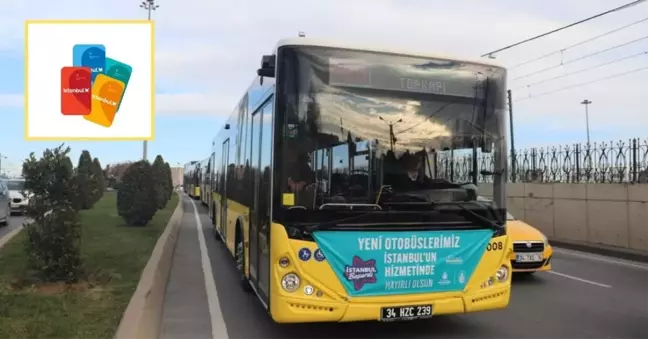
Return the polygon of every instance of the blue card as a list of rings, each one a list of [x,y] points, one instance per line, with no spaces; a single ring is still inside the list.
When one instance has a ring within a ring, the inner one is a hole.
[[[92,79],[93,83],[98,74],[105,74],[106,55],[105,46],[100,44],[78,44],[73,46],[73,66],[78,67],[89,67],[92,72]]]

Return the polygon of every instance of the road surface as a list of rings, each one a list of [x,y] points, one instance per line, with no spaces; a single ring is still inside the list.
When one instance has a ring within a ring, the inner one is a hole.
[[[503,310],[455,316],[441,316],[424,321],[393,323],[302,324],[294,325],[280,325],[274,323],[253,294],[245,293],[239,287],[235,264],[221,243],[214,241],[206,208],[184,196],[183,201],[185,214],[180,233],[166,295],[160,337],[166,338],[471,338],[648,338],[648,265],[556,248],[552,273],[541,273],[528,277],[514,277],[510,306]],[[204,241],[202,247],[192,203],[195,205]]]

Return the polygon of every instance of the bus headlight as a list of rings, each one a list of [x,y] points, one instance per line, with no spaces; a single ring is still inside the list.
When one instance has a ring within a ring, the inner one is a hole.
[[[488,280],[481,285],[481,288],[484,288],[492,286],[494,283],[494,278],[492,277],[491,276]]]
[[[508,269],[506,266],[502,266],[497,270],[496,275],[496,277],[499,282],[503,282],[507,280],[509,274]]]
[[[544,234],[541,234],[544,244],[546,247],[549,244],[548,239]]]
[[[300,283],[300,279],[296,274],[292,273],[288,273],[283,277],[281,281],[282,287],[285,291],[290,292],[295,292],[299,287]]]
[[[284,257],[283,257],[279,259],[279,264],[282,268],[286,268],[290,264],[290,260],[288,258]]]

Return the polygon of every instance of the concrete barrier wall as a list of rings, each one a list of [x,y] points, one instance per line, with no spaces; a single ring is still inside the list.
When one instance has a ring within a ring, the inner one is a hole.
[[[507,183],[508,211],[516,217],[539,229],[550,239],[578,244],[604,245],[648,254],[648,184],[597,184],[537,183]],[[480,194],[487,197],[492,197],[492,188],[483,183],[480,187]]]
[[[123,315],[114,339],[149,339],[158,338],[165,292],[171,268],[172,258],[175,247],[182,218],[184,212],[182,195],[179,195],[180,199],[164,231],[158,240],[149,260],[143,271],[136,289]]]

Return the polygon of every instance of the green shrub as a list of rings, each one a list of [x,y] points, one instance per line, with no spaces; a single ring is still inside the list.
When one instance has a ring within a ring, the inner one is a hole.
[[[75,173],[75,185],[77,197],[77,201],[75,203],[76,207],[80,209],[90,209],[96,201],[95,199],[96,195],[96,184],[92,178],[92,158],[90,154],[87,150],[84,150],[80,156]]]
[[[170,166],[168,162],[165,162],[165,167],[164,165],[166,181],[167,196],[167,200],[169,200],[172,198],[174,190],[172,178],[172,172]]]
[[[117,189],[118,184],[117,180],[118,179],[113,176],[109,176],[111,177],[108,177],[108,187],[110,187],[114,189]]]
[[[165,170],[164,161],[161,155],[157,155],[152,165],[153,175],[155,182],[155,187],[156,191],[155,198],[158,209],[163,209],[166,205],[168,201],[167,183]]]
[[[125,221],[128,225],[137,226],[145,226],[153,217],[157,210],[156,190],[152,167],[147,161],[143,160],[134,163],[129,166],[124,173],[118,188],[117,199],[117,205],[118,213]]]
[[[62,145],[52,150],[46,148],[41,159],[36,159],[33,152],[23,163],[22,174],[25,179],[25,189],[33,193],[26,211],[26,216],[34,221],[25,224],[28,239],[25,249],[29,258],[30,267],[34,270],[41,280],[51,282],[58,281],[73,282],[79,279],[82,273],[82,263],[80,251],[80,240],[81,230],[77,210],[73,207],[76,196],[74,188],[74,172],[72,163],[67,155],[70,151],[69,147],[64,149]]]
[[[106,188],[104,172],[98,159],[99,158],[94,158],[92,164],[92,179],[94,182],[95,189],[94,196],[94,203],[98,202],[102,198]]]

